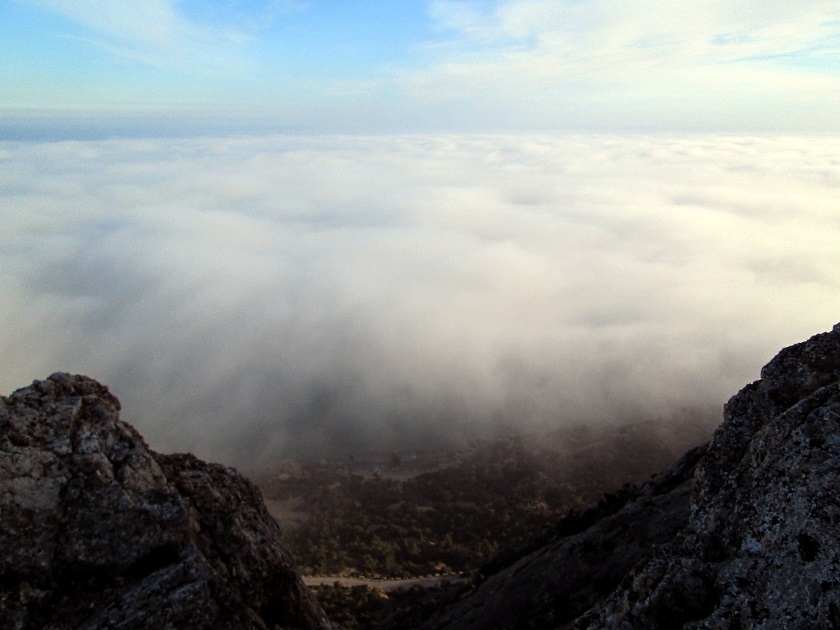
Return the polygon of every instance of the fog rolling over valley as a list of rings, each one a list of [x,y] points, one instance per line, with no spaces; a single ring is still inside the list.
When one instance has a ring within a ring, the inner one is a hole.
[[[552,135],[298,136],[0,143],[0,357],[3,394],[57,370],[85,373],[109,385],[123,403],[123,416],[161,451],[185,450],[248,469],[273,456],[313,457],[378,448],[416,449],[489,432],[553,428],[576,422],[619,423],[719,409],[782,346],[831,327],[840,312],[840,140],[832,136],[620,135]]]

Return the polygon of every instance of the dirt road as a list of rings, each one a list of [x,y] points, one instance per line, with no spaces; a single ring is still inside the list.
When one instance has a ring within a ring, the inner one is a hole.
[[[415,586],[430,587],[446,583],[455,583],[470,579],[460,574],[451,574],[443,576],[433,576],[420,578],[400,579],[374,579],[333,576],[306,576],[302,578],[306,586],[332,585],[337,582],[342,586],[348,587],[361,586],[369,586],[385,592]]]

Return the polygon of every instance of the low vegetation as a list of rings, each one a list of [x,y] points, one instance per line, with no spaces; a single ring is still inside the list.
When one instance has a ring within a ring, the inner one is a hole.
[[[595,429],[579,426],[551,433],[478,440],[460,450],[360,455],[313,463],[277,462],[273,472],[259,482],[268,505],[280,522],[302,575],[335,577],[335,582],[312,589],[331,618],[347,628],[375,627],[378,620],[428,598],[452,597],[466,587],[464,581],[386,590],[377,580],[434,576],[451,576],[472,571],[480,577],[482,567],[508,564],[521,548],[561,522],[574,525],[581,510],[599,501],[614,501],[633,493],[632,484],[642,482],[678,458],[686,450],[709,439],[717,419],[712,414],[665,423],[648,422],[627,426]],[[366,578],[367,584],[352,586],[339,582],[347,577]]]

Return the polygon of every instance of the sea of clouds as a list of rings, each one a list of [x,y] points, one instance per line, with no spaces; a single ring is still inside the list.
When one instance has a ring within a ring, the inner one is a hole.
[[[160,451],[185,450],[247,468],[272,456],[311,456],[376,448],[410,448],[492,431],[557,426],[571,422],[623,422],[714,409],[751,379],[779,348],[831,327],[840,317],[840,142],[834,137],[619,136],[441,136],[202,138],[0,143],[0,392],[7,393],[58,370],[89,374],[109,385],[123,403],[123,415]]]

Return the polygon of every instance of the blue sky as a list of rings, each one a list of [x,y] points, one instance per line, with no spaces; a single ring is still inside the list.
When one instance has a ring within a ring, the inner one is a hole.
[[[837,132],[840,128],[840,4],[834,0],[724,2],[568,0],[427,1],[232,0],[208,3],[191,0],[13,0],[0,4],[0,110],[4,130],[17,125],[123,125],[124,129],[188,131],[321,131],[340,132],[568,130]]]

